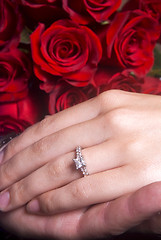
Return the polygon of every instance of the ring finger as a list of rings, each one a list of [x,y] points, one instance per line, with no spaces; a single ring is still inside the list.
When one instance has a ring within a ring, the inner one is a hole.
[[[1,191],[8,187],[12,184],[20,180],[28,175],[32,172],[46,164],[48,162],[56,158],[57,157],[72,151],[80,144],[84,148],[86,148],[103,142],[110,138],[111,130],[107,123],[105,125],[104,116],[100,116],[92,120],[87,121],[83,123],[77,124],[67,128],[61,130],[42,139],[37,142],[26,148],[22,151],[13,156],[11,159],[0,166],[0,191]]]
[[[48,191],[64,186],[69,183],[73,181],[82,177],[81,171],[76,171],[74,163],[72,160],[75,154],[71,152],[64,155],[62,155],[55,159],[51,161],[20,181],[14,184],[0,195],[0,209],[4,211],[12,210],[25,204],[32,199],[41,194]],[[103,143],[95,146],[84,149],[81,153],[86,156],[87,171],[91,174],[93,174],[117,167],[119,167],[125,163],[120,161],[120,155],[121,149],[120,144],[116,143],[116,140],[110,140]],[[4,201],[4,195],[9,194],[8,203]]]

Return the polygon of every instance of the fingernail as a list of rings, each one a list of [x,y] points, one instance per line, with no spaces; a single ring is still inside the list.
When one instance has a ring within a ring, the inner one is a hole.
[[[6,210],[5,209],[8,205],[9,204],[10,196],[9,192],[7,191],[8,192],[1,193],[0,196],[0,211]]]
[[[0,152],[0,163],[2,163],[4,155],[4,151],[2,149]]]
[[[41,211],[40,210],[40,208],[38,200],[32,200],[32,201],[28,203],[27,208],[28,211],[34,213]]]

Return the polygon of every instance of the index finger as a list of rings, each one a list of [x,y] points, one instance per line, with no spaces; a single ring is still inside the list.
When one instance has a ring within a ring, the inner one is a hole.
[[[58,131],[62,129],[81,122],[95,118],[100,112],[99,101],[95,98],[88,101],[70,108],[53,115],[50,116],[46,116],[43,120],[28,128],[20,135],[11,141],[10,142],[4,150],[3,154],[0,155],[0,163],[2,159],[3,163],[4,162],[11,158],[14,155],[30,145],[35,142],[36,142],[42,138]]]
[[[62,111],[54,115],[45,117],[43,120],[32,126],[28,128],[20,135],[11,141],[0,155],[0,162],[5,162],[18,152],[19,152],[33,143],[43,138],[64,128],[86,121],[90,120],[98,116],[103,113],[107,112],[122,105],[123,103],[128,104],[127,98],[129,97],[129,94],[134,96],[134,94],[118,90],[110,90],[103,93],[96,97],[84,102]]]

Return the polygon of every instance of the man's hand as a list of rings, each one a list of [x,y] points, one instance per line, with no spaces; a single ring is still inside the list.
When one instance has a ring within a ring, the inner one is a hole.
[[[137,191],[107,203],[98,204],[87,209],[82,209],[71,212],[64,213],[52,216],[47,216],[31,215],[26,212],[24,207],[21,208],[8,213],[0,213],[0,223],[4,228],[24,237],[31,237],[46,238],[50,237],[53,239],[63,239],[61,240],[70,239],[83,239],[90,238],[94,239],[103,237],[107,238],[112,235],[119,235],[133,228],[137,231],[161,234],[161,215],[158,213],[161,209],[161,182],[157,182],[146,186]]]

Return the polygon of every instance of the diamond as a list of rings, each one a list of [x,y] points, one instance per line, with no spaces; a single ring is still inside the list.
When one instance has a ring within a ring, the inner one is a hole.
[[[73,159],[74,163],[75,161],[76,169],[82,168],[81,167],[83,166],[81,160],[80,162],[80,158]]]

